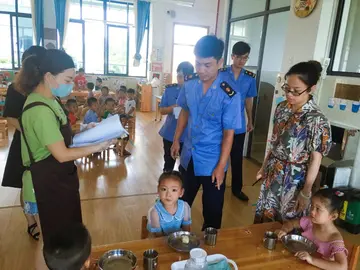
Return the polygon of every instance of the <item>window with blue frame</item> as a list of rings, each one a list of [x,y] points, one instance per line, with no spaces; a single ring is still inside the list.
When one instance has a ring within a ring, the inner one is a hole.
[[[20,68],[21,63],[20,63],[23,52],[28,48],[33,45],[33,31],[31,15],[31,0],[0,0],[0,31],[1,35],[0,42],[0,69],[16,69]]]
[[[147,66],[149,34],[149,23],[148,21],[141,50],[142,59],[139,67],[133,67],[133,58],[136,48],[135,42],[134,9],[133,4],[116,0],[70,0],[70,10],[69,14],[70,20],[67,29],[64,46],[65,50],[73,57],[77,68],[83,67],[88,74],[99,74],[146,77],[147,73]]]

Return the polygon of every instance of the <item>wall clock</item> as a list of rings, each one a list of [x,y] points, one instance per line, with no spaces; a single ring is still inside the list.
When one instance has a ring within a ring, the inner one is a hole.
[[[310,15],[314,9],[317,3],[317,0],[296,0],[295,3],[294,7],[294,11],[297,17],[304,18]]]

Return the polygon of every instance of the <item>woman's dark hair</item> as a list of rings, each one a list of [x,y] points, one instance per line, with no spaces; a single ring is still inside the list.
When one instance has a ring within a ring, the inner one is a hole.
[[[71,68],[75,68],[74,62],[70,56],[65,52],[61,50],[53,49],[48,49],[45,54],[39,55],[31,55],[26,58],[23,63],[22,67],[15,83],[16,84],[16,88],[28,94],[34,91],[35,88],[43,81],[45,74],[49,72],[53,75],[56,75],[63,72],[65,70]]]
[[[193,65],[189,62],[187,61],[183,61],[185,62],[182,62],[178,65],[177,69],[177,73],[182,72],[184,76],[186,76],[194,73],[194,69]]]
[[[164,181],[166,179],[171,179],[169,178],[179,181],[180,185],[181,183],[181,188],[183,185],[183,179],[181,173],[178,171],[172,170],[174,171],[170,171],[164,172],[160,175],[158,182],[158,185],[160,185],[162,181]]]
[[[208,35],[203,37],[197,42],[195,46],[194,51],[195,56],[202,58],[208,58],[212,57],[219,61],[222,57],[224,50],[224,42],[220,39],[218,38],[214,35]]]
[[[26,50],[25,50],[22,56],[21,62],[24,62],[25,59],[31,55],[36,55],[43,58],[46,53],[46,48],[39,46],[35,45],[30,47]]]
[[[313,196],[319,198],[326,206],[330,213],[334,212],[338,214],[341,212],[343,205],[343,197],[341,196],[345,195],[337,189],[325,188],[326,189],[321,189],[316,192]]]
[[[286,73],[285,78],[286,78],[291,75],[297,75],[300,80],[310,88],[311,87],[317,84],[322,72],[322,68],[321,64],[317,61],[313,60],[311,60],[307,62],[301,62],[291,67],[290,70]]]

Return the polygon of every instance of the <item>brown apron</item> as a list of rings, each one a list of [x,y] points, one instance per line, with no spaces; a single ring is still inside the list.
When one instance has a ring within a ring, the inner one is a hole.
[[[30,159],[30,165],[29,169],[31,173],[38,209],[44,243],[46,244],[52,234],[64,229],[71,224],[76,223],[82,223],[81,208],[79,190],[79,179],[77,173],[77,168],[73,161],[60,163],[51,155],[43,160],[35,162],[26,138],[23,127],[22,122],[20,117],[20,124],[24,140],[27,147]],[[45,103],[39,102],[35,102],[27,105],[23,110],[23,113],[28,110],[36,106],[46,106],[54,113],[60,124],[60,131],[64,139],[65,145],[68,147],[72,142],[72,131],[68,121],[64,126],[61,121],[52,108]]]

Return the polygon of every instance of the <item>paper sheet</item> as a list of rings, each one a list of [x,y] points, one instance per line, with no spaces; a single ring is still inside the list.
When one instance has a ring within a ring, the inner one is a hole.
[[[175,119],[178,119],[179,115],[181,111],[181,107],[174,107],[173,109],[173,113],[175,117]]]
[[[121,124],[120,119],[118,115],[114,115],[102,121],[95,127],[75,135],[73,139],[73,143],[70,147],[74,148],[75,147],[81,147],[99,143],[122,137],[128,134]]]

